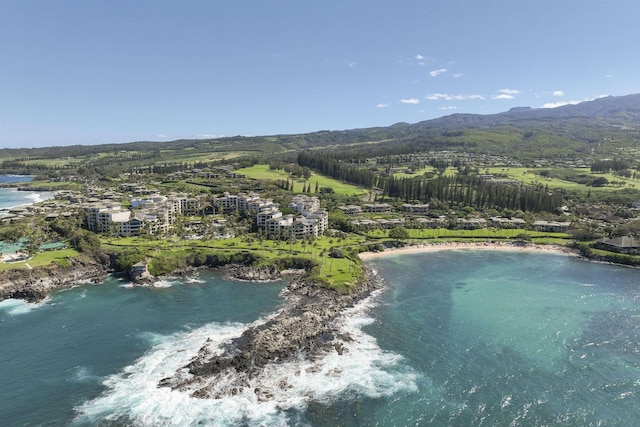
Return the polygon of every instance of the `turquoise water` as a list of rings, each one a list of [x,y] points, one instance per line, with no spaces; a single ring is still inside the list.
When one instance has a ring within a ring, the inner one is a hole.
[[[397,397],[393,415],[385,416],[383,411],[362,425],[419,425],[560,426],[636,425],[640,416],[640,324],[640,270],[590,263],[570,257],[533,253],[458,251],[378,259],[373,264],[391,284],[383,303],[371,312],[377,321],[367,328],[382,348],[400,353],[408,364],[421,373],[417,392]]]
[[[52,198],[54,196],[52,192],[19,191],[14,188],[0,188],[0,210],[19,206],[31,204]],[[14,183],[31,181],[34,177],[28,176],[0,175],[0,183]]]
[[[351,337],[345,355],[332,354],[316,360],[297,360],[272,367],[264,375],[243,386],[236,395],[216,400],[195,399],[183,392],[156,387],[158,381],[185,365],[208,338],[214,349],[275,309],[283,283],[257,284],[225,281],[215,273],[203,273],[198,283],[169,282],[162,289],[133,288],[125,282],[110,278],[105,285],[80,287],[57,293],[39,306],[11,301],[0,302],[0,420],[9,420],[8,425],[190,425],[419,426],[631,426],[640,418],[640,281],[639,270],[587,262],[571,257],[545,254],[480,251],[445,251],[436,253],[386,256],[368,262],[387,283],[384,290],[352,310],[340,325]],[[254,388],[271,391],[272,397],[265,401],[255,398]],[[236,384],[230,376],[215,385]]]
[[[201,283],[170,282],[159,289],[132,287],[126,282],[111,278],[103,285],[87,285],[56,293],[43,303],[36,305],[4,300],[0,305],[0,418],[2,425],[69,425],[76,416],[76,407],[99,396],[105,389],[104,383],[110,375],[118,373],[162,343],[171,343],[190,334],[237,328],[272,311],[279,301],[278,295],[283,283],[252,284],[226,281],[214,273],[203,273]],[[96,420],[85,420],[88,426]],[[195,346],[202,346],[205,338]]]

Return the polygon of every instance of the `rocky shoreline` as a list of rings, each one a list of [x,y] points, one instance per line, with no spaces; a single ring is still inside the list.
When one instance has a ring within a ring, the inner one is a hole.
[[[70,266],[65,268],[59,267],[55,265],[31,270],[18,270],[9,272],[0,276],[0,301],[11,298],[22,299],[31,303],[39,302],[45,299],[51,291],[81,283],[93,282],[97,283],[102,281],[112,270],[108,259],[99,259],[83,260],[76,258],[70,260]]]
[[[22,299],[31,303],[36,303],[45,299],[52,290],[89,282],[98,283],[103,281],[107,275],[114,273],[111,259],[106,255],[102,257],[82,259],[78,258],[69,258],[70,266],[64,268],[54,265],[28,270],[10,270],[0,275],[0,301],[7,299]],[[237,264],[233,264],[220,267],[208,267],[222,271],[227,279],[240,281],[263,282],[280,280],[285,277],[294,278],[303,275],[307,272],[303,269],[280,270],[275,265],[255,267]],[[152,276],[146,269],[141,272],[130,271],[125,272],[135,285],[152,285],[158,281],[179,278],[188,278],[196,276],[199,269],[203,267],[186,267],[161,276]]]
[[[302,277],[292,280],[283,293],[284,302],[275,314],[259,324],[250,327],[239,336],[226,344],[221,354],[219,349],[209,347],[210,343],[206,342],[193,359],[173,376],[160,381],[159,386],[185,391],[198,398],[220,398],[220,391],[216,385],[218,379],[236,376],[240,387],[254,377],[260,374],[266,365],[286,362],[299,357],[314,358],[333,351],[342,354],[345,350],[343,344],[351,339],[340,332],[336,321],[349,308],[368,296],[375,290],[380,288],[381,284],[373,274],[367,272],[365,277],[357,287],[347,294],[342,294],[330,289],[318,286]],[[226,391],[232,394],[238,392],[238,387]]]

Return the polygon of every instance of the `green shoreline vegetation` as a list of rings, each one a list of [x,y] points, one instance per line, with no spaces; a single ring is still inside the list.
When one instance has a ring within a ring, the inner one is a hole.
[[[34,181],[8,185],[34,190],[67,193],[59,199],[39,203],[33,208],[0,212],[0,243],[27,242],[22,249],[28,259],[0,263],[0,271],[72,268],[72,259],[102,259],[109,254],[117,271],[125,271],[138,262],[145,261],[151,274],[160,275],[189,266],[218,266],[235,262],[255,267],[275,265],[280,269],[305,268],[314,282],[345,292],[357,284],[365,274],[358,252],[377,251],[393,246],[460,241],[469,242],[492,241],[558,245],[578,249],[585,257],[630,265],[640,265],[640,222],[640,131],[635,127],[640,117],[640,94],[604,99],[547,111],[523,110],[487,116],[446,117],[416,124],[398,124],[390,127],[284,135],[83,146],[0,150],[0,174],[35,175]],[[111,229],[95,233],[81,228],[89,203],[104,202],[132,210],[133,199],[154,195],[160,197],[179,193],[204,201],[200,214],[177,215],[160,233],[141,228],[137,237],[117,237]],[[256,194],[275,203],[284,215],[299,215],[288,205],[294,196],[316,197],[328,215],[328,233],[314,238],[297,239],[257,229],[256,219],[245,212],[211,212],[214,197],[224,194]],[[44,252],[37,249],[47,244],[65,243],[67,248]],[[194,223],[205,229],[197,238],[189,228]],[[627,246],[603,245],[626,237]]]

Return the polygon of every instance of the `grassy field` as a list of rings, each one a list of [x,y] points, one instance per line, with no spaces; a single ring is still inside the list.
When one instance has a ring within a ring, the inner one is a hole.
[[[28,260],[24,261],[9,263],[0,263],[0,271],[15,269],[26,269],[40,267],[54,263],[65,266],[68,262],[67,257],[75,257],[80,254],[74,249],[63,249],[61,250],[49,251],[40,253]]]
[[[214,253],[218,251],[233,253],[248,251],[258,255],[266,262],[287,257],[304,257],[314,260],[319,266],[318,277],[336,288],[347,288],[352,285],[359,266],[353,261],[346,258],[332,258],[328,255],[332,247],[345,247],[362,244],[365,240],[362,236],[351,235],[345,238],[339,238],[321,237],[309,243],[304,241],[292,242],[265,240],[245,236],[228,239],[196,240],[151,240],[138,237],[124,238],[106,238],[102,239],[104,248],[115,250],[123,250],[129,248],[135,248],[151,259],[158,257],[165,258],[173,252],[177,254],[186,250],[205,250]]]
[[[349,184],[344,183],[334,179],[313,172],[309,180],[299,179],[294,179],[294,192],[302,192],[303,185],[311,184],[313,192],[317,181],[319,187],[332,187],[336,193],[346,195],[363,195],[367,192],[359,187]],[[266,180],[271,180],[273,181],[291,179],[288,173],[282,170],[270,170],[268,165],[255,165],[251,167],[239,169],[234,172],[244,174],[253,179]]]
[[[393,176],[397,178],[412,178],[417,176],[421,176],[428,172],[432,172],[435,171],[435,168],[431,166],[429,166],[416,170],[413,174],[401,172],[394,173]],[[449,167],[444,171],[444,176],[452,176],[457,174],[458,170],[453,167]]]
[[[279,259],[290,257],[300,257],[310,259],[319,265],[317,277],[323,282],[336,289],[347,289],[355,283],[361,271],[360,262],[346,258],[333,258],[328,255],[332,248],[347,248],[364,244],[369,239],[388,239],[388,230],[375,230],[365,236],[352,235],[342,238],[321,237],[311,242],[300,241],[294,242],[263,240],[250,236],[242,236],[229,239],[197,240],[151,240],[137,237],[129,238],[103,238],[103,245],[114,250],[122,250],[128,248],[135,248],[151,260],[177,258],[189,251],[196,252],[203,251],[211,254],[249,252],[258,256],[267,264]],[[421,230],[409,230],[410,240],[417,241],[431,240],[443,242],[450,241],[475,241],[511,239],[522,233],[529,235],[534,243],[545,244],[568,245],[573,241],[567,233],[548,233],[517,229],[506,230],[492,229],[470,230],[423,229]]]
[[[547,238],[565,240],[569,241],[572,237],[568,234],[564,233],[553,233],[519,229],[497,229],[493,228],[472,230],[452,230],[441,228],[434,229],[408,229],[410,239],[476,239],[481,240],[504,239],[511,239],[521,234],[526,234],[539,243],[543,243],[542,239]],[[389,230],[373,230],[365,235],[371,238],[388,238]]]
[[[176,153],[175,151],[163,150],[161,153],[171,155],[172,160],[184,162],[207,162],[221,160],[226,160],[244,156],[255,155],[259,153],[248,151],[214,151],[206,153],[198,152],[193,152],[193,148],[192,150],[186,150],[181,153]],[[162,159],[159,163],[165,162],[167,160]]]
[[[550,177],[544,177],[536,173],[536,169],[526,168],[509,168],[497,167],[486,169],[490,174],[499,175],[507,175],[508,178],[517,180],[526,184],[538,184],[547,185],[552,189],[561,189],[565,190],[585,193],[590,190],[595,193],[602,192],[612,192],[618,190],[623,187],[617,186],[591,187],[586,185],[571,181]],[[590,168],[574,168],[577,173],[592,175],[593,179],[601,177],[606,178],[609,182],[614,181],[624,182],[625,187],[630,188],[640,188],[640,181],[619,177],[610,173],[604,174],[591,174]]]
[[[20,183],[20,187],[31,188],[40,188],[42,187],[51,189],[52,191],[65,190],[72,190],[77,191],[82,188],[81,184],[74,182],[64,182],[42,181],[30,181],[28,182]]]

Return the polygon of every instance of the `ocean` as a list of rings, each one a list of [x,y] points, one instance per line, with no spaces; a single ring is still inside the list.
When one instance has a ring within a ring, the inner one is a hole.
[[[634,426],[640,418],[640,337],[639,272],[635,269],[587,262],[574,257],[544,253],[479,250],[458,250],[413,254],[394,254],[366,261],[385,284],[383,289],[348,312],[340,327],[354,339],[346,343],[347,352],[313,360],[299,359],[271,367],[263,376],[232,395],[217,400],[195,399],[182,392],[156,387],[157,383],[188,363],[207,339],[220,346],[250,325],[270,315],[278,305],[285,282],[255,283],[227,281],[216,272],[202,271],[196,280],[163,282],[159,288],[134,287],[125,280],[111,277],[102,285],[84,285],[56,292],[40,305],[8,300],[0,303],[0,419],[6,425],[269,426]],[[257,386],[271,394],[267,400],[257,399],[253,391]]]
[[[15,188],[0,188],[0,210],[31,204],[46,200],[54,197],[54,193],[50,192],[19,191]],[[32,180],[33,176],[0,175],[0,183],[12,183],[27,182]]]

